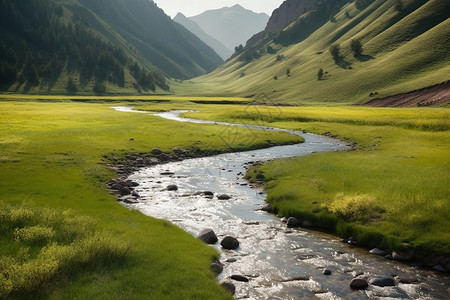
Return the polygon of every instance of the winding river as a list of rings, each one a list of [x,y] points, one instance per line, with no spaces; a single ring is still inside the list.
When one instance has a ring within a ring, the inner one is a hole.
[[[231,126],[241,126],[264,130],[280,130],[303,136],[306,140],[302,144],[274,147],[252,151],[224,154],[211,157],[192,159],[144,168],[128,177],[140,185],[135,189],[140,195],[139,203],[131,205],[123,204],[152,217],[168,220],[195,236],[205,228],[212,228],[220,240],[227,235],[235,236],[241,244],[237,250],[224,250],[218,243],[214,246],[221,254],[220,260],[224,265],[224,271],[218,276],[218,280],[229,278],[232,275],[242,275],[248,278],[249,282],[232,281],[236,286],[235,298],[240,299],[449,299],[450,291],[450,281],[448,277],[368,254],[367,250],[352,247],[339,241],[336,237],[303,229],[289,229],[275,216],[260,210],[265,198],[264,192],[249,185],[243,178],[247,168],[252,162],[305,155],[315,152],[346,150],[349,146],[340,141],[321,136],[286,130],[255,126],[250,126],[183,118],[179,115],[184,111],[173,111],[153,115],[176,121],[215,124]],[[376,277],[392,277],[394,274],[396,279],[395,286],[383,287],[372,285],[361,291],[352,290],[349,286],[350,281],[357,276],[368,279]],[[218,200],[216,195],[227,194],[232,198],[228,200]],[[137,112],[125,107],[118,107],[114,109],[126,112]],[[179,190],[169,191],[165,188],[169,185],[176,185]],[[216,197],[204,196],[203,191],[212,191]],[[398,278],[406,278],[414,283],[400,283]],[[331,270],[331,275],[324,275],[324,270]]]

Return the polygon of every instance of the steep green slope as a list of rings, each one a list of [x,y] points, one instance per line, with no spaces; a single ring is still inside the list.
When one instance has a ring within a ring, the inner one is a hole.
[[[129,43],[135,47],[149,61],[172,77],[181,79],[185,79],[200,75],[213,70],[220,65],[223,61],[210,47],[205,44],[197,37],[186,29],[170,19],[153,1],[143,0],[99,0],[95,1],[85,0],[77,0],[103,19]]]
[[[230,93],[237,95],[252,95],[263,93],[273,101],[297,104],[319,102],[332,102],[363,103],[373,99],[373,95],[380,97],[406,92],[444,82],[450,79],[450,51],[448,47],[450,40],[450,22],[448,18],[450,10],[450,2],[439,0],[415,0],[389,1],[376,0],[370,5],[361,7],[355,2],[343,4],[335,15],[318,29],[301,41],[283,44],[272,41],[249,48],[212,73],[195,79],[189,87],[181,86],[179,90],[186,93],[207,93],[211,94]],[[361,54],[354,56],[350,46],[352,40],[358,40],[362,44],[363,50]],[[335,61],[329,51],[332,45],[340,45],[340,57]],[[297,20],[306,24],[304,20],[315,13],[309,10]],[[293,23],[284,30],[285,34],[291,30],[299,30]],[[318,81],[318,69],[323,69],[323,77]],[[306,26],[305,31],[311,30]]]
[[[32,93],[80,93],[84,94],[125,93],[166,93],[169,89],[167,76],[184,79],[203,74],[216,68],[222,61],[216,53],[183,27],[173,21],[151,1],[141,0],[86,1],[80,0],[28,0],[26,1],[0,1],[0,90],[9,92]]]

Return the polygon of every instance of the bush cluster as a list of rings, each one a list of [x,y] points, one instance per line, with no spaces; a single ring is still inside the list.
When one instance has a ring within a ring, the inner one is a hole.
[[[109,234],[97,231],[93,220],[85,216],[78,215],[74,212],[69,210],[65,211],[37,208],[24,205],[18,206],[12,206],[0,204],[0,225],[1,243],[11,245],[11,251],[5,250],[0,254],[0,300],[11,296],[24,297],[36,291],[41,291],[58,276],[76,273],[84,269],[90,269],[110,264],[125,258],[129,248],[128,244],[113,237]]]

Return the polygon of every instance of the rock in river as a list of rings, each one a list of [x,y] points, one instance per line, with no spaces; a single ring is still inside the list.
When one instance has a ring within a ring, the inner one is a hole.
[[[301,222],[294,217],[290,217],[287,222],[287,226],[290,228],[299,227],[301,224]]]
[[[236,238],[229,236],[227,236],[222,240],[221,245],[222,247],[229,250],[233,250],[238,248],[239,246],[239,242]]]
[[[208,244],[215,244],[218,240],[218,239],[215,233],[212,229],[208,228],[206,229],[205,229],[199,233],[198,238]]]
[[[249,279],[246,277],[242,275],[232,275],[230,278],[233,280],[243,282],[249,282]]]
[[[216,197],[220,200],[228,200],[232,198],[228,195],[226,194],[220,194],[222,195],[219,195]]]
[[[220,282],[220,285],[223,287],[233,295],[235,295],[236,288],[234,284],[231,282],[227,280],[224,280]]]
[[[354,289],[358,290],[367,288],[368,287],[368,283],[365,279],[359,278],[355,278],[351,281],[350,286],[353,290]]]
[[[178,186],[176,185],[168,185],[167,188],[168,191],[177,191],[178,190]]]
[[[369,280],[370,284],[382,287],[389,286],[395,286],[395,282],[393,278],[385,277],[376,277]]]

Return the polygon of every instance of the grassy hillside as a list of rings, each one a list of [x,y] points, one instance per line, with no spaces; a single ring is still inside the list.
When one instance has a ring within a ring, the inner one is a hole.
[[[238,56],[210,74],[192,80],[189,84],[175,85],[175,90],[180,93],[203,94],[225,94],[245,96],[263,93],[270,99],[277,102],[294,104],[328,102],[363,103],[371,100],[370,93],[382,97],[413,90],[444,82],[450,79],[450,52],[448,48],[450,36],[450,21],[448,17],[450,2],[438,0],[425,1],[413,0],[402,0],[400,7],[397,1],[392,0],[384,1],[379,0],[360,10],[354,3],[346,3],[335,16],[301,42],[285,46],[271,42],[257,48],[246,49],[243,55],[248,52],[257,53],[260,57],[247,62]],[[359,40],[363,48],[361,55],[354,56],[350,48],[351,40]],[[335,61],[329,52],[331,45],[340,45],[341,58]],[[324,76],[318,81],[318,69],[323,69]],[[273,54],[267,53],[267,46],[271,46]]]

